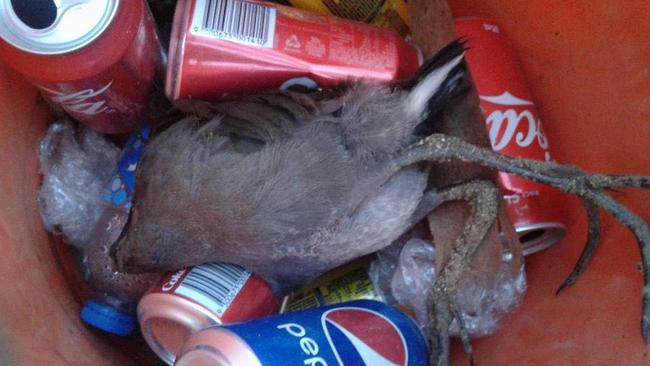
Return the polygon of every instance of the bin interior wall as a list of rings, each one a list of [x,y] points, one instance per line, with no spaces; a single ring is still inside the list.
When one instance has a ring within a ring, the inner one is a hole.
[[[648,42],[650,2],[577,1],[515,2],[504,0],[450,0],[452,10],[456,16],[478,15],[494,19],[507,32],[520,56],[557,161],[576,163],[590,171],[650,174],[650,156],[647,152],[650,131],[650,46]],[[41,224],[36,197],[39,180],[36,150],[49,118],[36,90],[0,64],[0,294],[0,365],[132,365],[120,347],[112,346],[96,333],[87,329],[78,319],[79,305],[60,271],[48,237]],[[566,214],[570,232],[559,245],[528,258],[529,290],[520,309],[506,320],[502,329],[494,336],[475,342],[477,365],[618,364],[644,364],[650,362],[647,349],[642,343],[639,330],[641,274],[638,270],[639,254],[631,234],[608,216],[604,216],[602,244],[590,268],[575,286],[556,297],[555,291],[579,255],[585,236],[585,216],[575,199],[570,199],[570,209]],[[624,191],[614,195],[645,218],[650,219],[650,192]],[[462,364],[462,351],[455,345],[454,364]]]
[[[650,3],[641,1],[615,2],[605,0],[591,1],[565,1],[449,0],[454,16],[479,16],[494,20],[506,32],[521,60],[556,160],[579,165],[587,170],[625,174],[650,174],[650,44],[648,40]],[[650,356],[640,336],[641,281],[642,275],[638,269],[640,255],[632,234],[608,215],[603,215],[603,235],[601,244],[588,270],[574,286],[555,297],[555,292],[579,257],[586,235],[585,215],[576,199],[572,198],[567,218],[569,232],[566,238],[556,246],[527,258],[529,288],[522,307],[508,319],[497,335],[475,342],[477,365],[561,365],[574,364],[605,365],[609,364],[630,365],[650,364]],[[613,195],[645,219],[650,220],[650,192],[627,190]],[[454,365],[463,359],[461,348],[456,344]]]
[[[46,106],[34,88],[20,77],[0,64],[0,294],[0,365],[129,365],[130,361],[116,348],[107,343],[99,336],[85,327],[79,320],[79,304],[60,270],[54,251],[41,221],[36,196],[39,183],[37,148],[50,119]]]

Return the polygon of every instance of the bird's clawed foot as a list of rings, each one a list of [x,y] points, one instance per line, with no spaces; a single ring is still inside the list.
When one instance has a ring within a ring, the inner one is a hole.
[[[454,247],[449,259],[440,272],[437,278],[428,301],[430,314],[430,327],[429,331],[432,349],[431,364],[437,366],[447,365],[449,361],[449,325],[454,317],[458,320],[461,338],[464,347],[471,364],[473,363],[473,355],[468,334],[464,326],[460,311],[455,301],[456,292],[462,276],[472,261],[476,252],[486,240],[496,221],[499,210],[500,194],[492,181],[478,180],[451,187],[439,193],[442,202],[461,200],[467,201],[471,207],[471,213]]]
[[[650,326],[650,231],[645,221],[612,198],[607,192],[621,188],[650,188],[650,176],[631,176],[596,174],[587,173],[573,166],[541,161],[514,158],[498,154],[491,150],[475,146],[455,137],[438,134],[434,134],[404,150],[393,162],[395,170],[422,161],[442,162],[459,161],[475,163],[503,172],[509,173],[552,186],[580,197],[588,214],[589,224],[587,244],[573,271],[560,287],[558,292],[575,282],[586,267],[598,243],[600,236],[600,222],[598,208],[606,210],[635,234],[641,253],[644,281],[642,293],[642,305],[641,334],[647,345]]]

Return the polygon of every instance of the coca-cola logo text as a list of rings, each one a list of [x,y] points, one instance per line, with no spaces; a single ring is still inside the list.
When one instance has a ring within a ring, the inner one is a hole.
[[[161,288],[163,292],[167,292],[174,288],[174,287],[185,273],[187,271],[185,270],[179,270],[179,271],[175,273],[171,276],[170,280],[163,284],[162,288]]]
[[[550,161],[551,157],[548,151],[548,141],[541,127],[541,120],[537,118],[527,106],[533,106],[532,102],[515,96],[506,91],[502,94],[497,96],[480,96],[480,100],[489,102],[492,106],[488,108],[482,103],[483,110],[489,112],[486,118],[486,122],[492,147],[495,151],[500,151],[513,143],[523,148],[527,148],[536,142],[539,147],[543,150],[545,160]],[[513,108],[516,106],[520,108]]]
[[[40,88],[51,94],[50,99],[54,102],[60,104],[65,109],[70,112],[74,112],[89,115],[94,115],[107,111],[108,107],[105,100],[88,101],[92,98],[99,96],[107,90],[109,89],[113,81],[110,81],[109,83],[97,90],[89,89],[73,92],[67,92],[54,90],[43,87]]]

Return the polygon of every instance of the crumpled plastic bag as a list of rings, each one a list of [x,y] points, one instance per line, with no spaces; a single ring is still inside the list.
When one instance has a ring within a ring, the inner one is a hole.
[[[420,295],[428,289],[426,284],[430,285],[435,279],[434,267],[427,262],[421,269],[410,266],[407,268],[400,268],[400,257],[402,250],[406,243],[412,240],[419,241],[425,241],[422,239],[430,237],[429,230],[423,223],[419,223],[412,228],[390,245],[381,250],[374,253],[375,258],[370,264],[368,271],[368,275],[374,285],[377,292],[386,303],[395,305],[399,303],[394,296],[394,292],[398,293],[403,290],[395,287],[399,285],[408,286],[411,284],[403,284],[393,283],[392,279],[399,271],[412,269],[417,272],[415,283],[420,284],[420,279],[426,282],[425,288],[421,289]],[[417,293],[417,289],[403,289],[411,294]],[[427,242],[428,247],[432,245]],[[424,272],[419,273],[420,269]]]
[[[397,303],[399,303],[414,311],[418,322],[423,326],[427,324],[428,320],[428,313],[426,305],[427,299],[436,276],[435,265],[435,250],[433,245],[429,242],[415,238],[409,240],[401,249],[395,271],[391,278],[391,292]]]
[[[510,253],[504,253],[503,264],[494,280],[487,279],[485,275],[478,273],[466,274],[457,297],[458,305],[462,313],[464,324],[471,336],[478,337],[487,336],[493,333],[499,328],[501,320],[508,314],[515,310],[519,305],[527,286],[525,270],[523,264],[514,273],[508,265],[514,259]],[[459,334],[458,324],[455,320],[451,326],[451,334]]]
[[[119,148],[100,134],[82,126],[75,126],[70,121],[55,122],[50,126],[39,146],[40,170],[44,177],[38,197],[43,221],[48,231],[58,235],[63,235],[67,242],[79,248],[84,247],[89,241],[93,230],[103,211],[105,204],[101,199],[102,193],[116,166],[121,153]]]
[[[519,243],[513,243],[513,237],[501,234],[499,237],[502,247],[501,263],[496,267],[496,273],[473,268],[466,271],[457,293],[456,300],[463,318],[464,325],[471,336],[478,337],[490,335],[499,328],[501,320],[518,306],[526,289],[526,277],[521,250],[510,250]],[[426,302],[437,274],[435,266],[436,250],[432,243],[416,237],[403,241],[399,241],[377,253],[377,260],[370,266],[370,275],[374,282],[382,288],[386,299],[390,303],[400,304],[413,311],[418,324],[425,329],[428,325],[428,313]],[[450,326],[451,335],[458,335],[459,331],[457,319]]]

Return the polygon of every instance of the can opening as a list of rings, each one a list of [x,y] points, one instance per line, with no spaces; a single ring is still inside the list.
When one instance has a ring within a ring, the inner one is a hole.
[[[146,338],[151,338],[149,343],[154,351],[162,360],[171,365],[174,361],[176,356],[181,349],[185,340],[187,340],[195,330],[190,328],[179,322],[160,317],[150,319],[144,326],[143,332]]]
[[[57,7],[53,0],[11,0],[12,7],[15,13],[22,22],[29,27],[35,29],[44,29],[50,27],[55,21],[57,17]]]
[[[529,231],[520,236],[520,243],[525,244],[539,238],[545,233],[545,229],[537,229],[535,230]]]
[[[181,361],[175,364],[179,366],[224,366],[231,365],[231,363],[224,359],[222,354],[215,348],[206,345],[202,345],[188,351],[187,351]]]
[[[516,231],[519,236],[519,241],[522,247],[524,255],[529,255],[550,247],[560,241],[566,235],[566,228],[561,223],[548,222],[542,223],[516,226]]]

